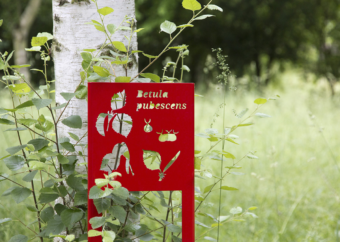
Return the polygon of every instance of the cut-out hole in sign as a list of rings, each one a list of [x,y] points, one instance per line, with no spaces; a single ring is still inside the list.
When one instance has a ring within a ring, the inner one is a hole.
[[[125,90],[121,91],[123,92],[119,92],[113,95],[111,102],[111,107],[113,111],[116,110],[123,108],[125,106],[126,102]]]
[[[127,174],[131,173],[133,176],[133,171],[131,166],[130,163],[130,156],[128,148],[126,144],[124,143],[119,143],[114,146],[112,153],[106,154],[102,160],[100,170],[110,173],[115,170],[119,168],[120,165],[125,165],[125,169]],[[121,164],[124,163],[124,162],[120,162],[125,160],[125,164]]]
[[[177,140],[177,134],[180,132],[177,132],[177,133],[172,130],[168,131],[165,132],[168,132],[163,134],[163,131],[160,133],[157,132],[158,135],[159,133],[159,141],[161,142],[165,142],[169,141],[173,142]]]
[[[143,160],[148,169],[153,170],[159,170],[159,181],[161,181],[163,180],[165,176],[165,172],[171,167],[178,158],[180,154],[180,151],[178,151],[176,155],[169,161],[163,170],[161,168],[162,162],[162,158],[158,152],[154,151],[147,150],[143,150]]]
[[[89,190],[104,178],[118,171],[122,176],[116,176],[114,181],[123,186],[112,191],[124,190],[128,198],[113,201],[112,213],[127,211],[135,218],[137,213],[142,214],[129,234],[130,239],[138,238],[142,241],[158,240],[170,242],[195,242],[195,219],[194,214],[195,204],[194,181],[195,176],[194,167],[194,84],[130,83],[88,83],[88,186]],[[88,219],[100,216],[101,212],[96,210],[96,201],[88,199]],[[166,191],[180,191],[182,201],[179,205],[173,201],[169,202],[169,195]],[[154,220],[152,216],[156,217],[164,226],[157,230],[148,235],[152,230]],[[102,237],[88,237],[88,242],[102,242]],[[125,217],[121,217],[113,221],[117,222],[116,228],[120,228]],[[88,222],[88,230],[99,228]],[[121,234],[117,233],[117,241],[122,239]],[[159,213],[151,216],[146,211]],[[128,219],[127,227],[134,221]],[[174,237],[182,232],[182,238]],[[160,191],[156,192],[137,192],[139,191]],[[126,203],[129,207],[121,209]],[[144,196],[142,203],[138,201]],[[182,217],[182,228],[180,223]],[[145,217],[142,211],[146,212]]]
[[[142,241],[158,241],[175,242],[182,241],[181,237],[182,227],[182,193],[179,191],[143,191],[141,192],[132,192],[130,197],[141,203],[136,203],[132,208],[127,207],[128,211],[136,217],[135,214],[139,214],[139,221],[132,222],[139,228],[129,237],[133,240],[138,238]],[[167,238],[164,241],[163,238]]]
[[[102,113],[98,116],[96,124],[97,131],[103,136],[111,135],[113,130],[116,134],[118,134],[122,135],[126,137],[130,134],[132,127],[133,124],[132,119],[128,114],[120,113],[110,113],[108,114]]]

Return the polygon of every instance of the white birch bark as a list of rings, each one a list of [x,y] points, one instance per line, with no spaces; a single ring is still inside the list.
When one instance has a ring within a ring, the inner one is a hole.
[[[56,101],[58,105],[62,104],[66,102],[60,94],[61,92],[73,93],[81,81],[80,72],[82,68],[81,64],[82,60],[80,53],[85,49],[95,48],[99,49],[105,40],[105,34],[95,29],[95,27],[84,23],[94,20],[101,22],[95,5],[92,1],[73,1],[73,4],[64,0],[53,0],[54,40],[53,54],[55,69],[56,91]],[[105,24],[113,24],[117,26],[121,23],[125,16],[133,17],[135,20],[135,5],[134,0],[98,0],[99,9],[106,6],[115,9],[112,14],[105,16]],[[59,138],[68,136],[68,132],[76,133],[81,138],[87,131],[87,101],[74,98],[70,101],[67,109],[62,115],[61,120],[71,115],[80,115],[84,123],[82,129],[73,129],[66,126],[59,122],[58,125]],[[112,41],[121,41],[127,46],[127,40],[124,35],[130,36],[127,31],[118,31],[112,36]],[[138,65],[135,63],[128,71],[127,76],[135,76],[138,72]],[[131,46],[133,51],[137,49],[137,37],[135,33],[132,39]],[[125,69],[114,70],[117,76],[126,76]],[[78,172],[86,173],[85,169],[78,168]],[[81,143],[86,144],[88,139],[84,138]],[[63,240],[58,238],[54,242],[60,242]]]

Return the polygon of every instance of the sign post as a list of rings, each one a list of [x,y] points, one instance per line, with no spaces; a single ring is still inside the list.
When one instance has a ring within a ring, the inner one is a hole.
[[[95,179],[104,178],[104,174],[115,171],[123,175],[115,179],[130,191],[182,191],[182,241],[187,242],[194,242],[194,84],[156,83],[89,83],[88,104],[88,183],[89,191],[95,184]],[[88,220],[99,215],[91,199],[88,203]],[[158,162],[150,164],[148,156],[156,155]],[[101,242],[101,237],[91,237],[88,242]],[[104,158],[109,168],[105,171],[102,164]],[[89,231],[92,225],[88,224]]]

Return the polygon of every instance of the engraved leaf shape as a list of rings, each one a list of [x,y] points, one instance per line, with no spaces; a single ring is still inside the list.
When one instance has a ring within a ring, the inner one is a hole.
[[[128,136],[131,130],[132,126],[132,120],[130,116],[126,114],[120,113],[119,114],[115,113],[114,112],[124,107],[126,103],[126,99],[125,90],[122,91],[114,94],[112,97],[110,107],[111,105],[111,112],[105,113],[101,113],[98,117],[96,123],[96,127],[98,132],[103,136],[111,135],[109,134],[112,129],[118,133],[119,133],[126,137]]]
[[[127,146],[124,142],[123,142],[115,145],[111,153],[106,154],[103,158],[100,170],[111,172],[113,170],[114,170],[118,169],[121,164],[122,157],[125,157],[126,163],[128,168],[131,168],[131,172],[132,170],[132,169],[130,165],[130,156],[126,154],[129,154],[129,150]],[[128,174],[128,169],[127,172]]]
[[[162,161],[160,154],[158,152],[149,150],[143,150],[143,159],[144,163],[148,169],[153,170],[158,170],[160,171],[159,176],[160,177],[159,181],[161,181],[163,180],[165,176],[165,172],[169,169],[178,158],[180,154],[180,151],[170,160],[166,166],[163,171],[160,168]]]

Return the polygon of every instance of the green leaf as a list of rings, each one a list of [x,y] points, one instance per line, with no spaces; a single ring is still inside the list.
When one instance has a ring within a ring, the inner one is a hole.
[[[144,73],[140,74],[140,76],[151,79],[153,81],[159,83],[160,81],[160,77],[158,75],[151,73]]]
[[[69,162],[69,160],[67,158],[60,154],[58,154],[57,157],[59,164],[68,164]]]
[[[210,10],[216,10],[222,12],[223,12],[223,9],[222,8],[218,6],[213,4],[210,4],[206,7]]]
[[[82,128],[82,120],[80,116],[78,115],[72,115],[62,121],[63,124],[71,128],[75,128],[80,129]]]
[[[88,62],[90,62],[92,60],[92,56],[91,53],[87,52],[81,52],[81,55],[83,59],[84,60]]]
[[[182,228],[173,224],[169,224],[171,225],[166,226],[169,231],[173,233],[178,233],[182,232]]]
[[[116,236],[115,232],[111,231],[103,231],[103,242],[112,242],[114,241]]]
[[[95,230],[89,230],[88,233],[88,237],[92,237],[101,236],[102,234],[102,232]]]
[[[13,155],[25,148],[27,145],[23,145],[21,146],[17,146],[11,147],[6,149],[6,151],[12,155]]]
[[[110,72],[106,69],[102,67],[98,66],[93,66],[94,73],[95,71],[99,76],[103,77],[107,77],[110,76]]]
[[[15,84],[7,86],[15,93],[27,93],[31,91],[30,87],[25,83],[18,83],[20,84]]]
[[[123,199],[127,199],[129,196],[129,192],[126,188],[122,187],[121,187],[114,189],[112,193],[117,196]]]
[[[36,152],[37,151],[38,151],[47,146],[48,146],[49,143],[50,142],[44,139],[38,138],[39,139],[34,139],[29,141],[28,144],[30,144],[34,146]]]
[[[40,51],[41,49],[41,47],[39,46],[35,46],[37,47],[25,48],[25,51],[33,52],[34,51]]]
[[[78,136],[76,134],[69,132],[68,133],[72,139],[76,140],[74,141],[79,141],[80,140]]]
[[[75,93],[60,93],[61,96],[67,101],[71,100],[75,95]]]
[[[66,182],[70,187],[76,191],[81,191],[85,190],[84,185],[82,183],[82,178],[80,177],[76,177],[75,175],[71,175],[66,178]]]
[[[87,201],[88,190],[86,189],[87,190],[80,191],[75,194],[74,201],[74,206],[78,206],[80,205],[87,204],[88,200]]]
[[[184,65],[183,65],[182,69],[188,72],[190,72],[190,68],[188,66]]]
[[[11,187],[6,190],[1,196],[6,196],[10,195],[12,191],[16,188],[18,187],[16,186],[12,187]]]
[[[254,103],[259,105],[264,104],[267,102],[267,99],[261,98],[259,98],[255,100]]]
[[[56,191],[51,188],[42,188],[40,191],[40,195],[38,199],[40,203],[47,203],[51,202],[55,200],[59,197],[59,195]]]
[[[8,131],[24,131],[28,129],[20,127],[18,128],[14,128],[5,130],[5,132]]]
[[[256,113],[255,116],[257,116],[261,118],[267,118],[272,116],[262,113]]]
[[[75,150],[74,146],[70,143],[68,142],[65,142],[61,143],[61,146],[65,149],[70,152],[74,152]]]
[[[33,37],[31,41],[31,43],[32,47],[41,46],[45,44],[48,40],[48,38],[46,37]]]
[[[3,160],[5,164],[10,170],[14,171],[18,170],[24,166],[25,162],[24,158],[20,156],[11,156],[7,158],[6,158]]]
[[[250,159],[258,159],[258,157],[254,155],[249,154],[246,156]]]
[[[197,157],[195,157],[194,163],[195,161],[194,165],[194,169],[200,170],[201,168],[201,159]]]
[[[10,218],[3,218],[5,219],[0,219],[0,224],[5,223],[13,220]]]
[[[12,65],[11,68],[17,69],[30,67],[32,65],[27,64],[25,65]]]
[[[32,191],[30,189],[22,187],[16,187],[11,193],[12,198],[14,199],[17,204],[22,202],[23,201],[28,197],[31,195]]]
[[[61,213],[66,209],[68,208],[64,205],[60,204],[55,204],[54,208],[57,214],[60,216]]]
[[[7,119],[0,118],[0,124],[11,125],[15,125],[15,122],[11,121]]]
[[[63,224],[70,228],[73,227],[74,224],[80,220],[81,220],[84,214],[84,212],[80,209],[66,209],[61,213],[61,217]]]
[[[109,195],[112,193],[112,190],[107,188],[105,188],[105,191],[102,190],[96,186],[93,186],[90,190],[89,194],[89,198],[92,199],[97,199],[108,196]],[[116,188],[115,190],[117,190]]]
[[[109,181],[108,179],[95,179],[95,181],[96,185],[100,188],[104,186],[108,185]]]
[[[242,118],[244,115],[249,109],[247,108],[243,110],[237,115],[238,118]]]
[[[101,227],[105,224],[106,220],[106,218],[104,217],[92,217],[89,221],[91,225],[92,228],[95,229]]]
[[[171,35],[174,31],[175,32],[177,27],[175,23],[165,20],[167,21],[163,22],[160,26],[161,30],[162,31]]]
[[[119,206],[112,206],[109,210],[110,214],[115,217],[122,223],[126,222],[125,221],[126,216],[127,212],[125,211],[123,207]]]
[[[232,139],[231,138],[227,138],[226,140],[232,143],[239,145],[239,144]]]
[[[122,52],[127,52],[127,50],[124,44],[125,43],[123,43],[119,41],[113,41],[112,43],[116,49],[117,49]]]
[[[71,242],[75,239],[75,235],[71,234],[73,235],[67,235],[65,238],[65,240]],[[79,241],[81,241],[80,239]]]
[[[24,235],[19,234],[14,236],[7,242],[26,242],[28,241],[28,237]]]
[[[127,83],[131,81],[131,77],[119,76],[121,77],[116,77],[115,80],[115,82],[122,83]]]
[[[100,198],[98,199],[94,199],[93,201],[98,213],[101,213],[109,209],[111,205],[111,200],[107,198]]]
[[[203,238],[206,240],[217,242],[217,240],[213,238],[206,236]]]
[[[30,172],[21,179],[26,182],[31,182],[34,178],[38,171],[37,170],[35,171]]]
[[[234,155],[228,152],[223,151],[223,156],[227,158],[236,159]]]
[[[33,102],[30,100],[28,101],[27,101],[17,106],[15,109],[19,109],[29,107],[34,106]]]
[[[194,27],[194,25],[190,24],[184,24],[176,27],[179,28],[183,28],[190,27]]]
[[[0,22],[0,27],[1,27],[3,23],[3,19],[1,19]]]
[[[203,20],[209,17],[213,17],[215,15],[207,14],[205,15],[203,15],[196,18],[193,20]]]
[[[135,32],[137,33],[143,30],[145,28],[140,28],[134,31]]]
[[[239,190],[239,189],[232,187],[226,186],[222,186],[221,189],[224,190]]]
[[[66,229],[65,225],[64,225],[60,216],[58,215],[54,215],[53,218],[48,221],[47,225],[44,229],[39,235],[43,236],[48,237],[51,235],[49,234],[57,235],[59,234]]]
[[[242,208],[240,207],[234,207],[236,208],[232,208],[230,211],[231,214],[238,214],[242,213]]]
[[[214,185],[213,183],[212,185],[208,185],[210,186],[205,187],[204,192],[205,193],[209,192],[212,188]]]
[[[200,3],[198,1],[194,0],[183,0],[182,4],[183,8],[184,8],[188,10],[194,11],[199,10],[202,8]]]
[[[158,57],[159,56],[155,56],[144,53],[141,53],[148,58],[153,59]]]
[[[24,125],[29,126],[30,126],[38,122],[37,120],[31,119],[17,119],[17,122]]]
[[[35,105],[38,110],[47,106],[51,104],[52,102],[52,100],[50,99],[32,99],[33,104]]]
[[[115,12],[113,11],[115,10],[110,7],[104,7],[102,8],[97,10],[99,14],[106,16],[107,15],[113,12]]]
[[[80,85],[77,89],[75,93],[76,98],[79,99],[85,99],[87,96],[88,90],[87,86],[83,85]]]
[[[48,207],[44,209],[41,213],[41,219],[46,223],[51,219],[53,218],[54,212],[53,208],[52,207]]]
[[[108,24],[107,27],[108,31],[112,34],[114,34],[116,30],[116,26],[113,24]]]
[[[48,40],[52,40],[53,39],[53,35],[47,32],[41,32],[43,33],[38,33],[37,37],[47,37]]]
[[[14,81],[20,80],[20,77],[19,76],[11,75],[5,75],[7,76],[2,76],[2,78],[3,80]],[[24,91],[21,92],[17,91],[17,92],[14,93],[24,93]],[[12,85],[9,86],[10,89],[10,86],[14,86]]]

